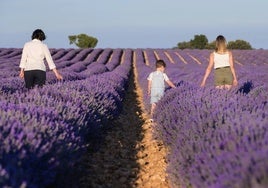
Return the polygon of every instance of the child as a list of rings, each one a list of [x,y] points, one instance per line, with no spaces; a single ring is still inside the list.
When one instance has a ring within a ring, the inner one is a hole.
[[[216,88],[222,89],[224,88],[229,89],[233,86],[235,86],[238,84],[236,75],[234,67],[232,52],[227,50],[227,46],[225,38],[221,35],[219,35],[216,39],[216,46],[215,51],[210,54],[210,56],[209,63],[202,81],[201,83],[201,87],[204,87],[205,85],[206,80],[209,75],[211,71],[213,66],[214,66],[215,80],[215,84]]]
[[[161,98],[164,94],[165,86],[165,81],[170,87],[174,88],[176,87],[169,79],[167,75],[164,72],[166,65],[164,61],[162,60],[157,60],[155,64],[156,66],[156,71],[152,72],[147,79],[148,81],[148,95],[150,95],[151,113],[150,111],[151,117],[152,117],[156,104]],[[152,119],[151,120],[152,122]]]

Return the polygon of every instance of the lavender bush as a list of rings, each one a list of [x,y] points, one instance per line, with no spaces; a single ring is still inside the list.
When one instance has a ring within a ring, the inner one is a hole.
[[[184,182],[186,187],[189,183],[194,187],[233,187],[236,183],[238,187],[252,186],[252,181],[265,187],[265,177],[267,177],[267,164],[264,157],[267,153],[267,134],[265,126],[268,125],[267,110],[267,94],[259,93],[259,96],[249,96],[242,93],[236,93],[236,90],[230,91],[215,90],[214,88],[210,88],[203,90],[188,85],[181,85],[178,89],[168,92],[164,99],[159,104],[156,113],[161,114],[156,116],[155,119],[159,123],[156,130],[157,134],[172,151],[169,157],[170,163],[168,170],[175,187]],[[242,181],[237,183],[237,173]],[[258,175],[252,172],[259,171],[263,172]],[[251,163],[246,163],[243,161],[252,161],[256,161]],[[261,165],[256,165],[257,161],[261,161]],[[263,152],[263,156],[259,154]],[[259,100],[259,97],[264,100]]]
[[[268,164],[266,158],[268,153],[267,142],[268,142],[267,131],[268,120],[267,115],[268,110],[267,102],[268,96],[267,91],[268,87],[267,82],[267,56],[268,52],[264,50],[242,51],[234,51],[235,65],[239,81],[239,85],[230,91],[222,90],[216,90],[213,86],[213,73],[209,78],[206,88],[200,88],[199,85],[208,62],[206,58],[209,54],[209,50],[168,50],[169,57],[173,58],[173,62],[167,60],[167,66],[166,70],[171,80],[177,83],[178,89],[171,89],[167,88],[166,93],[162,100],[158,103],[154,118],[156,122],[156,127],[154,131],[154,136],[163,141],[165,145],[169,148],[170,153],[168,156],[168,167],[167,171],[173,187],[239,187],[267,187],[268,183]],[[147,91],[146,84],[146,77],[151,70],[152,64],[147,64],[141,49],[136,51],[139,59],[136,63],[140,85],[143,89],[145,96]],[[163,51],[159,52],[156,50],[156,56],[164,58]],[[145,98],[145,103],[148,103],[148,98]],[[147,49],[142,50],[147,52]],[[147,54],[152,54],[151,51]]]
[[[117,57],[120,64],[111,71],[92,71],[96,74],[87,74],[83,71],[92,63],[85,63],[89,54],[93,53],[92,50],[77,51],[73,54],[66,50],[55,50],[53,54],[59,61],[59,65],[69,60],[73,63],[66,64],[59,69],[64,76],[65,80],[61,82],[52,81],[56,79],[52,72],[47,73],[47,84],[41,88],[35,88],[31,90],[24,89],[24,82],[17,76],[13,77],[6,75],[1,78],[0,105],[0,130],[0,140],[2,144],[0,150],[0,183],[1,187],[18,187],[22,186],[31,187],[44,187],[64,183],[57,179],[66,175],[66,169],[72,169],[89,146],[94,147],[90,142],[94,139],[98,139],[102,127],[119,114],[131,66],[131,59],[128,60]],[[15,58],[11,55],[8,59],[14,62],[14,66],[18,66],[19,58]],[[1,49],[0,54],[4,54],[5,57],[13,51],[6,49]],[[60,57],[71,53],[71,57],[65,58]],[[3,65],[3,70],[8,66]],[[127,58],[132,58],[128,54]]]

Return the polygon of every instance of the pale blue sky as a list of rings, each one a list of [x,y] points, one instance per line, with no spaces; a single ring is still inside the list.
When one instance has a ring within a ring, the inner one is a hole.
[[[240,39],[248,41],[255,48],[261,48],[268,49],[268,0],[227,0],[223,1],[211,0],[102,0],[0,0],[0,19],[1,23],[0,36],[0,47],[22,47],[24,43],[30,40],[33,30],[40,28],[46,33],[47,37],[45,42],[51,48],[77,48],[73,45],[69,45],[69,41],[68,36],[83,33],[98,38],[97,48],[171,48],[177,45],[178,42],[187,41],[194,38],[196,34],[205,34],[210,42],[214,40],[217,35],[221,34],[225,36],[228,41],[233,40]]]

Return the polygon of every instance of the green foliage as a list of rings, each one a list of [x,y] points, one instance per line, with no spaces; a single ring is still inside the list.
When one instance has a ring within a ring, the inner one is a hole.
[[[77,35],[72,35],[68,36],[70,44],[74,44],[80,48],[93,48],[97,45],[98,39],[91,36],[89,36],[85,34],[81,34]]]
[[[249,42],[247,42],[243,40],[235,40],[237,41],[232,41],[228,42],[228,46],[227,44],[228,49],[244,49],[244,50],[248,49],[252,49],[252,48]]]
[[[202,35],[196,35],[195,34],[194,39],[193,39],[188,42],[184,42],[178,43],[178,48],[183,49],[205,49],[208,43],[208,40],[206,36],[201,34]]]
[[[191,48],[198,49],[204,49],[208,43],[208,40],[206,36],[201,34],[202,35],[196,35],[195,34],[194,39],[190,40],[190,45],[193,47]]]
[[[215,39],[214,41],[211,42],[206,45],[205,49],[215,49],[216,43]]]
[[[177,45],[179,49],[191,49],[192,48],[190,44],[190,42],[184,42],[186,41],[178,43],[178,45]]]
[[[195,35],[194,38],[187,42],[186,41],[182,42],[180,42],[177,44],[177,48],[182,49],[215,49],[215,40],[209,43],[207,38],[205,35],[201,34],[202,35]],[[228,42],[227,47],[229,49],[253,49],[250,44],[250,43],[243,40],[235,40],[237,41],[232,41]]]

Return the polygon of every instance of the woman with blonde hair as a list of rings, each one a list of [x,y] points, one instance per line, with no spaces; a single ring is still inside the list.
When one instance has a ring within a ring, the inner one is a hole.
[[[225,89],[223,88],[230,89],[232,86],[236,86],[238,83],[234,67],[233,57],[232,52],[227,49],[227,43],[225,37],[221,35],[218,35],[216,39],[216,44],[215,51],[210,54],[209,63],[206,69],[205,74],[203,78],[201,83],[201,87],[204,87],[207,79],[213,67],[214,69],[214,74],[215,76],[214,81],[215,87],[221,89]]]

